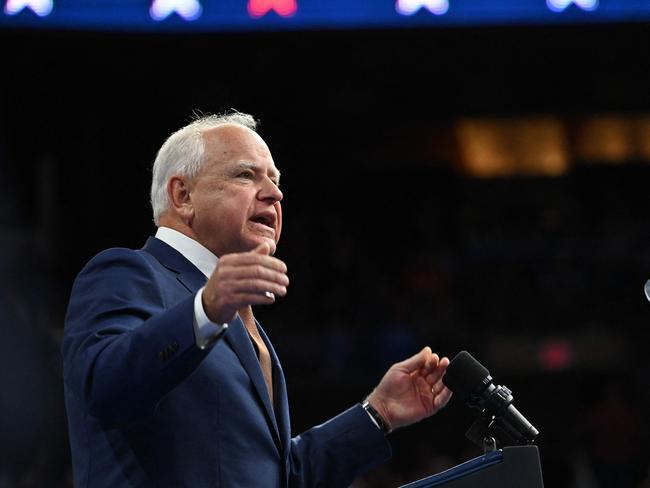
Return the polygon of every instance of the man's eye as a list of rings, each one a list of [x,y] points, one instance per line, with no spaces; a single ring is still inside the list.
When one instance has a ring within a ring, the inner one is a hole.
[[[247,178],[249,179],[254,177],[254,176],[253,172],[249,171],[243,171],[245,172],[241,172],[238,176],[240,178]]]

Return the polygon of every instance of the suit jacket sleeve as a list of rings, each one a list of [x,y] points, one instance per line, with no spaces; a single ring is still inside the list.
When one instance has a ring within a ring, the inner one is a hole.
[[[63,345],[64,373],[68,387],[87,407],[89,412],[107,426],[129,423],[153,412],[159,400],[191,373],[210,350],[201,351],[195,344],[193,329],[193,294],[188,291],[186,298],[171,304],[160,281],[162,272],[141,252],[124,249],[111,249],[98,255],[81,271],[73,287],[67,315]]]
[[[367,413],[360,405],[356,405],[325,423],[310,429],[291,441],[289,486],[294,487],[348,487],[356,477],[366,472],[390,458],[391,454],[390,445],[384,435],[370,419]]]

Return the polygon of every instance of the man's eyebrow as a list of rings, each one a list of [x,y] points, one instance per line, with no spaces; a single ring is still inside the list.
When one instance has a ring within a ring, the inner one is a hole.
[[[255,171],[259,170],[259,166],[256,164],[252,162],[248,161],[236,161],[233,166],[234,168],[238,170],[245,169],[249,169]]]
[[[242,170],[246,169],[251,170],[255,172],[259,172],[261,168],[260,169],[260,165],[250,161],[236,161],[233,167],[237,170]],[[281,172],[275,168],[270,171],[270,177],[275,179],[277,184],[279,184]]]

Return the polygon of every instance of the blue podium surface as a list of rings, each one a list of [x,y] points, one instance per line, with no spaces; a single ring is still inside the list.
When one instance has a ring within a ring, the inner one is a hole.
[[[468,461],[443,472],[402,486],[401,488],[427,488],[434,487],[457,488],[544,488],[539,453],[537,446],[515,446],[505,447],[501,450],[494,451]]]
[[[437,474],[402,486],[402,488],[417,488],[441,486],[452,481],[469,475],[503,462],[503,450],[498,450],[467,461],[461,464]]]

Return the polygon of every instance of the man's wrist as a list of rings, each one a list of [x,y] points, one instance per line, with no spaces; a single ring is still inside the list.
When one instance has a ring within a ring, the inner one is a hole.
[[[194,303],[194,329],[196,345],[203,350],[210,346],[219,339],[228,328],[228,323],[218,324],[211,321],[205,312],[205,311],[202,301],[202,296],[204,287],[202,287],[195,296]]]
[[[389,424],[381,415],[370,403],[367,398],[362,402],[362,406],[366,412],[367,412],[371,419],[383,434],[386,435],[391,434],[392,430]]]

